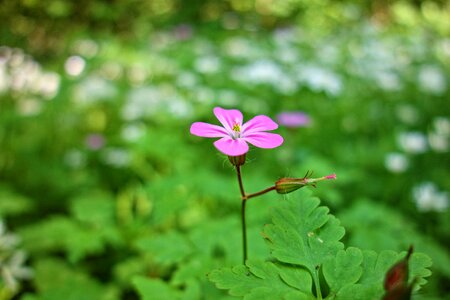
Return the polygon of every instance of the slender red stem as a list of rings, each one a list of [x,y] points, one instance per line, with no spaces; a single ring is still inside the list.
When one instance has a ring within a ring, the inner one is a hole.
[[[246,204],[247,196],[246,196],[243,184],[241,175],[240,166],[236,166],[236,169],[239,186],[242,200],[241,213],[242,232],[243,244],[243,264],[245,265],[248,256],[247,253],[247,243],[246,222]]]
[[[242,179],[240,167],[239,165],[236,166],[237,178],[238,180],[241,197],[242,202],[241,211],[242,234],[243,242],[243,262],[245,266],[248,257],[247,252],[248,254],[247,247],[247,242],[246,219],[246,203],[248,199],[259,196],[276,189],[275,185],[255,193],[247,195],[245,192]]]
[[[276,189],[275,185],[270,187],[265,189],[261,191],[247,195],[246,197],[247,201],[248,199],[262,195]]]

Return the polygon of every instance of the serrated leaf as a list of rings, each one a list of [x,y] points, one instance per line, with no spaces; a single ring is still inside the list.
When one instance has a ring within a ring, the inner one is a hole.
[[[312,281],[310,275],[306,270],[298,269],[294,270],[289,267],[281,265],[276,265],[270,262],[256,261],[248,260],[247,266],[239,265],[232,268],[223,268],[212,272],[207,276],[219,288],[229,290],[229,293],[234,296],[244,296],[244,299],[312,299],[311,287]],[[298,281],[294,283],[294,279]]]
[[[339,250],[335,258],[329,258],[323,265],[322,269],[325,279],[327,283],[330,288],[330,295],[336,294],[344,287],[356,283],[360,278],[362,273],[362,269],[361,264],[363,260],[363,256],[362,251],[356,248],[351,247],[345,250]]]
[[[329,298],[332,299],[339,299],[343,300],[351,298],[357,300],[377,300],[381,298],[384,293],[383,284],[386,273],[391,267],[405,256],[406,252],[401,253],[397,253],[393,251],[382,251],[379,255],[373,251],[363,251],[362,272],[361,276],[356,284],[348,285],[345,286],[337,293],[335,298]],[[431,276],[431,271],[428,269],[431,265],[431,260],[427,255],[419,253],[415,253],[410,257],[410,262],[409,278],[418,277],[417,289],[427,281],[423,277]]]
[[[348,241],[349,245],[355,246],[364,249],[370,249],[376,251],[382,251],[387,249],[399,251],[408,248],[411,243],[416,251],[425,253],[431,257],[434,264],[434,268],[450,278],[450,255],[448,251],[434,239],[429,236],[423,234],[415,228],[415,223],[396,211],[379,203],[365,200],[361,200],[340,214],[340,218],[343,224],[350,233]]]
[[[300,193],[300,198],[289,199],[273,210],[272,215],[273,224],[267,225],[264,230],[264,234],[269,243],[274,257],[283,262],[299,265],[306,267],[311,273],[315,272],[316,266],[319,266],[327,259],[334,256],[339,250],[343,248],[343,244],[339,240],[344,236],[344,228],[339,225],[339,221],[333,216],[328,214],[328,208],[319,206],[320,201],[316,198],[311,198],[309,191]]]

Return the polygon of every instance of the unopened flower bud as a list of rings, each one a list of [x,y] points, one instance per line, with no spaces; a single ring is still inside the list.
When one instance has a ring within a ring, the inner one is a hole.
[[[400,261],[391,267],[386,274],[384,285],[384,289],[387,291],[391,291],[400,287],[405,288],[407,287],[408,279],[409,267],[408,265],[409,259],[413,251],[413,247],[410,245],[407,255]]]
[[[244,153],[243,155],[235,156],[228,156],[229,161],[230,161],[233,166],[241,166],[245,164],[246,156]]]
[[[401,285],[396,287],[391,290],[387,291],[386,292],[382,299],[383,300],[411,300],[412,292],[413,289],[417,281],[417,277],[408,285]]]
[[[333,174],[318,178],[308,178],[308,172],[305,177],[301,178],[282,178],[275,182],[275,190],[280,194],[285,194],[290,193],[303,187],[309,185],[315,187],[317,181],[318,182],[324,180],[336,179],[336,174]]]

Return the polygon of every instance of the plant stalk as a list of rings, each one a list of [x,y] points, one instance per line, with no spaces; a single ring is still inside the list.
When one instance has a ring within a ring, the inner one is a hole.
[[[313,271],[314,277],[314,281],[316,292],[316,296],[318,300],[322,300],[323,299],[322,297],[320,285],[319,274],[319,270],[317,269]]]
[[[247,256],[247,243],[246,222],[246,203],[247,197],[244,189],[241,175],[240,166],[236,166],[236,169],[239,186],[242,200],[241,213],[242,232],[243,244],[243,262],[244,266],[246,264]]]
[[[276,189],[275,185],[265,189],[258,192],[252,194],[246,195],[246,200],[248,200],[248,199],[262,195]]]

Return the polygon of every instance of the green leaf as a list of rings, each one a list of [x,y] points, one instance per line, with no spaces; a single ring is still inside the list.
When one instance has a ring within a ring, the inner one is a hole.
[[[392,266],[406,256],[406,252],[398,253],[391,251],[384,251],[378,254],[373,251],[363,251],[362,272],[360,279],[354,284],[343,286],[335,295],[334,292],[331,296],[337,295],[333,299],[339,299],[343,300],[348,299],[362,300],[366,299],[371,300],[380,299],[384,293],[383,285],[386,273]],[[426,283],[424,277],[431,276],[431,271],[428,269],[431,265],[431,260],[427,255],[420,253],[414,253],[410,259],[409,277],[410,281],[416,277],[419,279],[416,285],[416,290],[422,285]],[[328,282],[327,274],[323,272]]]
[[[88,255],[101,253],[104,249],[104,242],[101,235],[96,231],[86,227],[81,226],[76,222],[63,216],[55,216],[23,229],[19,232],[23,239],[23,244],[26,249],[31,252],[44,252],[54,250],[65,250],[68,254],[70,261],[75,262],[83,258]]]
[[[154,236],[142,238],[136,241],[136,247],[150,256],[152,260],[159,264],[164,265],[170,265],[175,264],[182,261],[185,257],[189,256],[192,252],[192,248],[185,237],[181,234],[177,232],[173,231],[162,235]]]
[[[81,195],[76,198],[72,200],[71,211],[74,217],[78,220],[85,223],[96,226],[110,226],[115,223],[115,199],[109,195],[105,193],[98,192],[94,192],[86,195]]]
[[[84,273],[74,269],[61,260],[53,259],[43,259],[38,261],[34,267],[35,271],[35,283],[38,293],[38,297],[34,299],[57,300],[63,299],[72,300],[82,299],[91,300],[114,300],[119,298],[118,292],[117,288],[110,286],[104,286]]]
[[[0,185],[0,216],[11,215],[16,215],[28,212],[33,208],[33,204],[30,199],[23,196],[12,191],[7,187],[3,185]]]
[[[364,249],[370,249],[378,252],[389,249],[390,250],[400,251],[406,249],[412,244],[416,251],[425,253],[430,256],[433,261],[435,269],[450,278],[450,255],[448,251],[433,238],[428,235],[425,235],[415,228],[415,222],[407,218],[403,215],[382,204],[364,200],[359,200],[339,215],[340,220],[350,234],[348,241],[349,245]]]
[[[275,208],[272,213],[272,218],[273,224],[267,225],[264,230],[264,235],[268,241],[272,251],[272,255],[282,262],[304,266],[313,274],[317,266],[319,266],[330,257],[334,257],[337,252],[344,247],[340,240],[344,234],[344,228],[339,225],[339,221],[333,216],[328,214],[329,210],[325,207],[319,207],[320,201],[316,198],[312,198],[309,191],[299,191],[300,196],[296,199],[288,199],[281,205]]]
[[[323,264],[323,268],[322,270],[327,283],[330,288],[330,294],[336,294],[344,287],[356,283],[360,278],[362,273],[362,269],[361,264],[363,260],[363,256],[362,251],[356,248],[351,247],[346,250],[339,250],[335,258],[330,258]]]
[[[283,265],[260,261],[248,261],[247,266],[239,265],[232,268],[224,268],[211,272],[207,277],[221,289],[227,289],[232,296],[244,296],[244,299],[314,299],[311,292],[312,278],[306,270],[298,268],[297,269]]]
[[[151,300],[155,299],[155,295],[158,295],[158,299],[179,299],[181,294],[166,283],[160,279],[151,278],[147,278],[142,276],[138,276],[134,278],[133,277],[132,282],[134,286],[138,292],[142,300]]]

